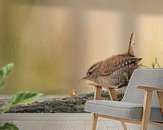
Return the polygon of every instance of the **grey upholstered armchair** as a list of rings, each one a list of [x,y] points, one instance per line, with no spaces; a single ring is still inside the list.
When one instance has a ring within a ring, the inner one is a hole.
[[[130,123],[141,124],[141,130],[147,130],[148,124],[156,125],[160,125],[163,126],[163,69],[139,69],[135,70],[131,77],[125,94],[124,97],[121,102],[117,101],[111,101],[99,100],[100,98],[102,87],[98,86],[96,86],[95,98],[96,100],[87,101],[86,103],[85,110],[93,113],[93,119],[92,130],[95,130],[98,118],[98,117],[102,117],[111,119],[121,121],[124,130],[128,130],[127,129],[125,122]]]

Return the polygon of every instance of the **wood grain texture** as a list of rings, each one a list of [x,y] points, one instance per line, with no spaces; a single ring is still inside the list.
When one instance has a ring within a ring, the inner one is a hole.
[[[98,118],[99,117],[94,114],[96,113],[93,113],[92,128],[92,130],[96,130]]]
[[[154,87],[146,86],[139,86],[135,88],[139,89],[146,90],[156,91],[163,92],[163,89],[158,87]]]
[[[147,130],[147,129],[149,122],[151,109],[152,95],[152,90],[146,90],[144,95],[144,99],[143,112],[141,126],[142,124],[141,129],[142,130]]]
[[[157,93],[158,97],[161,110],[161,111],[163,115],[163,92],[158,91]]]
[[[102,87],[98,86],[95,86],[95,89],[94,100],[100,100],[102,91]],[[92,130],[96,130],[98,118],[99,117],[94,114],[96,113],[93,113],[92,126]]]
[[[121,124],[124,130],[127,130],[127,127],[124,121],[121,121]]]

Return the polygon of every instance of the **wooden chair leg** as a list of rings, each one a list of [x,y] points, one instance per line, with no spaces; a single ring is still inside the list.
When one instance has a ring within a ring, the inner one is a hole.
[[[126,126],[125,122],[121,121],[122,126],[124,130],[127,130],[127,126]]]
[[[161,110],[161,111],[163,115],[163,92],[159,92],[159,90],[157,93],[158,97]]]
[[[95,89],[94,100],[100,100],[102,91],[102,87],[98,86],[95,86]],[[95,113],[93,113],[92,127],[92,130],[96,130],[97,123],[98,119],[98,115],[97,117]]]
[[[141,128],[141,130],[147,130],[147,129],[149,122],[151,109],[152,95],[152,91],[148,90],[149,91],[145,91],[144,100],[143,113],[141,125],[142,125]]]
[[[98,118],[95,114],[94,112],[93,114],[93,119],[92,126],[92,130],[96,130]]]

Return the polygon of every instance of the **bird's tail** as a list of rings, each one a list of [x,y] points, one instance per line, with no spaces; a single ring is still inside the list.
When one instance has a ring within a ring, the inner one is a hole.
[[[128,53],[129,55],[133,55],[134,56],[133,46],[135,45],[134,38],[134,33],[132,33],[130,37],[128,49]]]

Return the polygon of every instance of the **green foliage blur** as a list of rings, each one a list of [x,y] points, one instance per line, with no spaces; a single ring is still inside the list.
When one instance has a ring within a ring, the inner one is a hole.
[[[146,68],[153,68],[154,69],[159,68],[163,68],[159,63],[157,58],[155,58],[153,62],[152,61],[151,66],[143,65],[141,66],[144,66]]]
[[[153,63],[152,61],[152,68],[162,68],[159,63],[156,57]]]
[[[14,65],[15,64],[11,63],[9,64],[4,67],[0,69],[0,87],[2,87],[5,83],[5,79],[8,74],[12,71]]]
[[[9,102],[3,105],[0,109],[0,115],[4,113],[11,108],[19,105],[23,105],[31,103],[35,100],[41,96],[42,96],[42,93],[30,92],[20,92],[18,93],[13,96],[12,97]],[[8,74],[12,71],[14,64],[12,63],[9,64],[0,69],[0,88],[1,88],[5,85],[6,81],[5,81]],[[19,130],[19,129],[15,124],[11,123],[6,123],[2,126],[0,126],[0,130]]]
[[[19,128],[17,128],[15,124],[11,123],[6,123],[2,126],[0,126],[0,130],[19,130]]]

